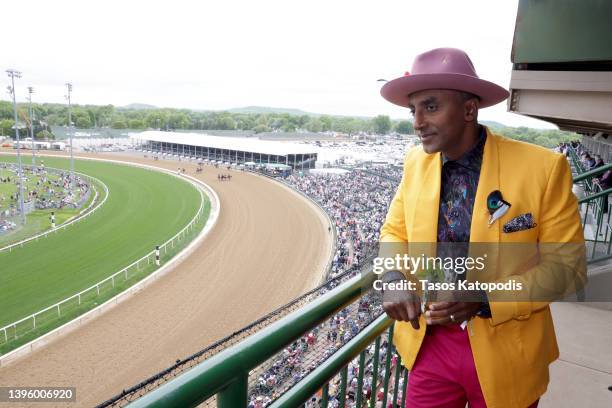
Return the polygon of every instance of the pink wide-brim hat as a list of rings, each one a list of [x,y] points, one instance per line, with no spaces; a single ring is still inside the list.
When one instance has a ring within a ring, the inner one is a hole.
[[[445,89],[462,91],[472,93],[480,98],[479,106],[483,108],[491,106],[503,101],[509,96],[509,92],[500,86],[488,81],[479,78],[469,57],[464,51],[453,48],[437,48],[419,55],[415,58],[411,72],[388,82],[381,88],[381,95],[387,100],[399,106],[408,107],[408,96],[418,91],[433,89]]]

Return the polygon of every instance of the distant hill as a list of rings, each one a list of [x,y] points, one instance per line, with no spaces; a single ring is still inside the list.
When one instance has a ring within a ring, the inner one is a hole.
[[[320,114],[312,113],[304,111],[298,109],[284,108],[267,107],[253,106],[249,106],[243,107],[229,109],[224,111],[234,113],[257,114],[264,114],[275,113],[280,114],[299,115],[320,116]]]
[[[248,106],[244,107],[240,107],[220,110],[210,110],[188,109],[197,112],[225,112],[247,114],[286,114],[298,116],[306,115],[308,116],[319,117],[325,115],[335,117],[352,117],[358,119],[368,120],[374,118],[372,117],[345,115],[324,114],[308,112],[299,109],[274,107],[254,106]],[[118,108],[121,109],[146,110],[163,109],[153,105],[138,103],[134,103]],[[496,121],[488,121],[484,120],[479,122],[493,128],[504,128],[508,126]],[[407,118],[390,118],[393,120],[404,120]]]
[[[306,112],[298,109],[252,106],[248,106],[246,107],[242,107],[227,109],[216,109],[212,110],[208,109],[202,110],[203,109],[180,108],[168,108],[171,109],[187,109],[196,112],[228,112],[233,113],[256,114],[268,114],[272,113],[281,114],[298,115],[321,116],[321,114]],[[138,103],[133,103],[120,107],[120,109],[146,110],[153,109],[164,109],[153,105]]]
[[[155,109],[159,109],[159,108],[153,105],[137,103],[133,103],[122,107],[121,108],[127,109],[144,110]]]
[[[304,115],[316,117],[324,116],[337,117],[348,117],[367,120],[374,118],[372,117],[351,115],[327,114],[309,112],[297,109],[287,108],[266,107],[254,106],[245,107],[235,108],[223,110],[224,111],[232,113],[259,114],[268,114],[272,113],[279,114],[286,114],[300,116]]]

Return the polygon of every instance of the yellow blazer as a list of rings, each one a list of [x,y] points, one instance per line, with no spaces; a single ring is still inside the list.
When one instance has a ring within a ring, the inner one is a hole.
[[[573,242],[584,249],[584,240],[576,198],[572,192],[572,178],[569,166],[565,157],[538,146],[509,139],[493,134],[487,128],[487,138],[484,149],[482,166],[474,204],[469,242],[504,243],[543,243]],[[553,324],[548,302],[516,301],[492,301],[489,297],[492,319],[472,318],[467,328],[480,384],[488,407],[508,407],[525,408],[545,393],[549,380],[548,365],[559,356]],[[388,211],[386,221],[381,230],[381,246],[385,242],[436,243],[441,183],[441,153],[427,154],[419,146],[408,152],[405,159],[403,177]],[[394,342],[405,366],[411,370],[425,335],[426,322],[421,315],[420,330],[415,330],[406,322],[395,322]],[[493,190],[500,190],[505,200],[511,203],[511,209],[492,226],[488,227],[489,213],[486,203],[487,197]],[[501,228],[509,219],[531,211],[537,224],[536,228],[505,234]],[[541,261],[526,273],[515,277],[529,287],[535,278],[547,274]],[[586,264],[582,257],[577,268],[571,270],[578,282],[586,283]],[[520,260],[503,264],[518,269]]]

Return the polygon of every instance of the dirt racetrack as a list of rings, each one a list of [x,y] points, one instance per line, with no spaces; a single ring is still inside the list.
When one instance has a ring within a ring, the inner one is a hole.
[[[76,386],[77,402],[69,406],[90,407],[103,401],[174,363],[176,359],[185,357],[242,327],[317,285],[330,253],[331,239],[326,219],[313,204],[278,183],[259,176],[232,170],[232,181],[218,182],[216,174],[227,171],[207,166],[196,176],[194,163],[145,159],[141,156],[98,154],[91,157],[134,161],[175,170],[180,166],[186,168],[188,174],[208,183],[220,196],[221,212],[216,226],[195,251],[173,270],[131,298],[90,322],[14,363],[0,369],[0,386]],[[9,405],[0,402],[0,407]]]

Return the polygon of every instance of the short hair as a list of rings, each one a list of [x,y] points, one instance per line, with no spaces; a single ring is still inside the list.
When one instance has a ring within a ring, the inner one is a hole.
[[[471,99],[476,99],[479,101],[480,101],[480,97],[474,94],[468,92],[462,91],[458,91],[463,102],[467,101]]]

